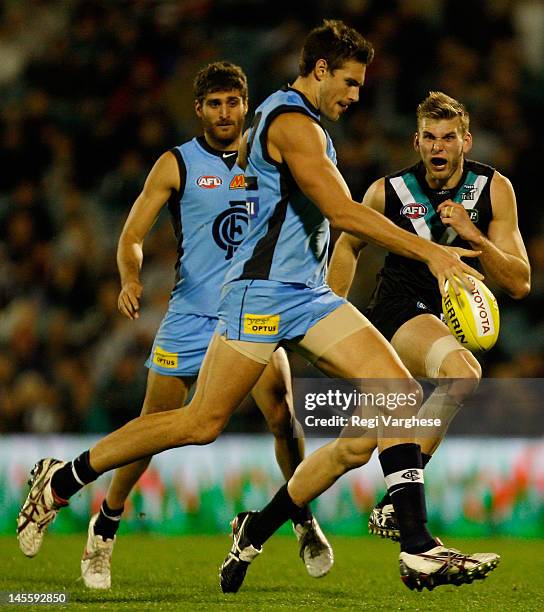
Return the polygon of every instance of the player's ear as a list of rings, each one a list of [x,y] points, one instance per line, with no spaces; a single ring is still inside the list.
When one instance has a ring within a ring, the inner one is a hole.
[[[315,78],[320,82],[326,75],[328,71],[328,65],[326,59],[319,59],[316,63],[313,70]]]
[[[419,151],[419,134],[417,131],[414,135],[413,145],[415,150],[418,151]]]
[[[195,99],[194,106],[196,115],[200,118],[202,117],[202,103],[199,99]]]
[[[472,149],[473,140],[472,142],[472,136],[470,132],[466,132],[463,138],[463,153],[466,154]]]

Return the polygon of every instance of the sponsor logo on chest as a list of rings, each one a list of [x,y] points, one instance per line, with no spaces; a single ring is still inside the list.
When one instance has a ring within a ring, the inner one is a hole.
[[[245,189],[245,179],[243,174],[239,174],[235,176],[234,176],[231,181],[229,185],[229,189],[233,190],[236,189]]]
[[[474,200],[476,191],[476,189],[474,185],[468,185],[468,184],[463,187],[463,190],[461,194],[461,199],[466,201],[470,200]]]

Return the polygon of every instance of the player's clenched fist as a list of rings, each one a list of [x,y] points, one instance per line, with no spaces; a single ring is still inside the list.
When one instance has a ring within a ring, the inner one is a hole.
[[[139,318],[140,299],[143,291],[143,286],[138,281],[132,281],[123,285],[118,298],[118,309],[122,314],[131,319],[135,319]]]
[[[467,211],[463,205],[456,203],[451,200],[446,200],[439,205],[437,209],[440,215],[442,223],[452,227],[462,239],[469,241],[477,240],[481,235],[481,233],[471,220]]]

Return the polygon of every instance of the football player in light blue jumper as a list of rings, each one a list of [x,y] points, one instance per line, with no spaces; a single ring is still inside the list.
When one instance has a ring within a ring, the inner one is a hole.
[[[183,405],[198,374],[218,320],[217,310],[224,277],[234,254],[246,235],[249,217],[258,214],[255,208],[248,210],[245,200],[245,184],[243,172],[235,161],[247,110],[248,94],[246,76],[239,67],[225,62],[216,62],[201,70],[195,78],[195,111],[202,124],[203,134],[163,154],[151,170],[142,192],[133,205],[119,240],[118,263],[122,286],[118,302],[119,310],[130,319],[138,318],[142,291],[140,272],[143,261],[143,242],[163,207],[168,206],[178,245],[175,285],[171,295],[167,312],[157,333],[147,365],[149,372],[142,414],[176,409]],[[83,581],[89,588],[109,588],[111,583],[111,555],[124,504],[131,490],[149,464],[149,457],[116,470],[99,513],[91,519],[88,539],[81,564]],[[294,435],[289,364],[284,350],[279,348],[251,392],[274,436],[277,461],[286,479],[291,476],[304,455],[303,439]],[[333,563],[332,550],[307,506],[294,521],[293,525],[301,546],[300,554],[311,576],[320,576],[328,572]]]

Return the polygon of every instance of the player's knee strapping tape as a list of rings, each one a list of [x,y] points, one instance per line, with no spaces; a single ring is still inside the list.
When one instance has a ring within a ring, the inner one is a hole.
[[[447,356],[454,351],[465,350],[453,336],[447,335],[436,340],[432,345],[425,358],[425,371],[427,376],[431,378],[438,378],[441,365]]]

